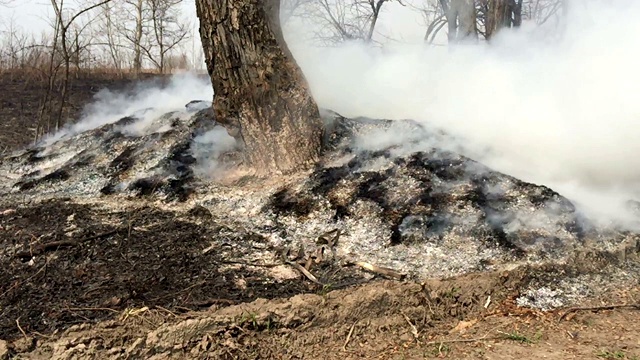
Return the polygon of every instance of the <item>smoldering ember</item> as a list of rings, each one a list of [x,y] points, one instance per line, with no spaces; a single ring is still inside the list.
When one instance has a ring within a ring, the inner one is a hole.
[[[317,107],[300,69],[290,58],[278,26],[265,17],[272,9],[247,0],[242,4],[263,10],[226,16],[224,1],[197,1],[209,77],[176,76],[168,82],[212,83],[217,95],[184,99],[171,93],[172,84],[163,83],[148,99],[181,98],[180,107],[144,100],[138,108],[104,99],[126,97],[124,92],[99,93],[73,122],[39,138],[34,144],[15,148],[0,156],[0,359],[153,358],[428,358],[513,358],[537,345],[535,354],[552,358],[634,358],[639,340],[631,327],[615,336],[616,346],[593,350],[590,337],[573,352],[556,349],[576,345],[592,320],[600,324],[637,318],[640,236],[635,230],[640,217],[620,223],[598,219],[554,188],[522,180],[484,164],[464,147],[465,140],[436,121],[344,116],[332,109]],[[249,48],[240,61],[234,57],[235,42],[248,38],[263,45],[268,55],[254,61]],[[462,12],[457,36],[467,38],[477,31]],[[250,29],[247,33],[210,28],[211,24],[224,24],[225,29]],[[632,215],[640,203],[630,197],[626,203]],[[487,34],[498,31],[499,25],[488,23]],[[506,340],[518,345],[500,350]],[[310,149],[298,150],[287,140]]]

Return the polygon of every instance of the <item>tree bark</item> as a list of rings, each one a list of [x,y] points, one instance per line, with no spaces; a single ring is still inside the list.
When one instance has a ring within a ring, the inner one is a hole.
[[[224,125],[230,134],[243,142],[245,163],[261,174],[286,173],[311,165],[317,161],[320,155],[323,127],[318,108],[311,95],[302,72],[295,62],[284,40],[280,26],[279,15],[280,0],[196,0],[197,13],[200,20],[200,31],[207,67],[214,90],[213,107],[216,121]]]
[[[142,70],[142,49],[143,25],[143,0],[137,0],[139,1],[135,4],[136,8],[136,27],[134,41],[134,54],[133,65],[136,76],[139,76]]]
[[[486,20],[486,37],[489,39],[499,32],[503,28],[508,28],[514,26],[520,26],[521,18],[517,18],[519,12],[518,9],[518,5],[515,0],[489,0],[489,9]],[[517,25],[514,22],[512,15],[516,15],[515,21]]]
[[[446,16],[448,24],[448,41],[451,43],[463,42],[471,40],[477,40],[476,17],[474,2],[473,0],[452,0],[448,4],[446,0],[440,0],[440,4]]]
[[[523,0],[512,0],[513,12],[513,26],[516,27],[520,27],[522,24],[522,12]]]

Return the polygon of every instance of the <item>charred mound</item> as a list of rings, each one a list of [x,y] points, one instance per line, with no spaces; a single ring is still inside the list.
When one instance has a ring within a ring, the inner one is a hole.
[[[524,182],[493,170],[446,147],[448,135],[415,122],[344,118],[334,113],[327,113],[326,157],[309,175],[293,180],[259,185],[226,187],[211,181],[213,174],[235,160],[236,146],[212,117],[210,102],[192,101],[183,110],[145,119],[146,110],[87,131],[72,133],[0,159],[0,191],[6,199],[36,200],[63,197],[91,199],[102,198],[145,199],[204,206],[223,221],[246,222],[246,228],[268,237],[275,243],[293,246],[318,247],[307,240],[320,233],[340,230],[341,234],[336,254],[338,258],[382,263],[416,275],[442,275],[483,269],[492,264],[525,260],[561,259],[596,241],[601,246],[614,246],[634,236],[598,229],[580,214],[569,200],[549,188]],[[394,137],[401,132],[413,134],[401,144]]]
[[[210,103],[194,101],[181,110],[150,118],[146,110],[88,130],[61,134],[36,146],[0,158],[0,267],[6,270],[0,277],[0,312],[13,318],[20,317],[35,330],[52,330],[90,316],[84,309],[155,305],[175,309],[247,301],[261,297],[285,297],[296,293],[349,286],[380,276],[363,273],[355,264],[365,263],[392,270],[406,278],[444,277],[472,272],[511,269],[521,265],[570,264],[578,259],[591,259],[585,264],[619,264],[639,252],[637,234],[599,228],[583,217],[570,201],[549,188],[525,182],[487,167],[448,148],[447,134],[415,122],[346,118],[328,112],[325,156],[314,170],[283,179],[258,180],[244,177],[231,186],[215,181],[216,174],[237,162],[237,146],[212,117]],[[0,322],[0,334],[16,335],[13,321]],[[607,253],[596,261],[580,254]],[[299,275],[300,265],[311,271],[312,277]],[[559,279],[557,271],[542,283]],[[568,289],[575,288],[570,281],[562,284]]]

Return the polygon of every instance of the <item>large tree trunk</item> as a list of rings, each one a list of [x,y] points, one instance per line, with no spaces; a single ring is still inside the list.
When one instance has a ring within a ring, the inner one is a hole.
[[[486,38],[489,39],[499,32],[503,28],[512,26],[512,15],[515,4],[515,0],[489,0],[488,12],[486,15]]]
[[[476,17],[474,2],[473,0],[452,0],[448,4],[446,0],[440,0],[440,4],[442,7],[448,22],[448,40],[450,43],[465,42],[471,40],[477,40]]]
[[[522,14],[523,0],[512,0],[513,12],[513,26],[516,27],[520,27],[522,24]]]
[[[279,19],[280,0],[196,0],[197,13],[200,20],[200,31],[207,67],[214,89],[214,100],[213,105],[216,121],[224,125],[231,135],[243,141],[246,163],[259,173],[286,173],[315,163],[319,159],[323,129],[317,106],[310,93],[304,76],[291,55],[282,35]]]

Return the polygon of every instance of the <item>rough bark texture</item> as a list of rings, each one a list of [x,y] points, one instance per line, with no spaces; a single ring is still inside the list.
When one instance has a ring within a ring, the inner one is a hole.
[[[444,0],[439,0],[448,22],[448,41],[451,43],[477,39],[476,20],[476,14],[473,0],[453,0],[449,3]]]
[[[200,22],[200,30],[207,66],[213,85],[215,119],[226,127],[231,135],[242,140],[244,145],[246,163],[260,173],[285,173],[315,163],[319,157],[322,135],[322,125],[317,106],[311,96],[303,75],[290,53],[283,37],[279,21],[280,0],[196,0],[197,12]]]
[[[522,20],[522,0],[489,0],[488,10],[486,20],[486,38],[489,39],[492,37],[503,28],[516,27],[520,27]]]

